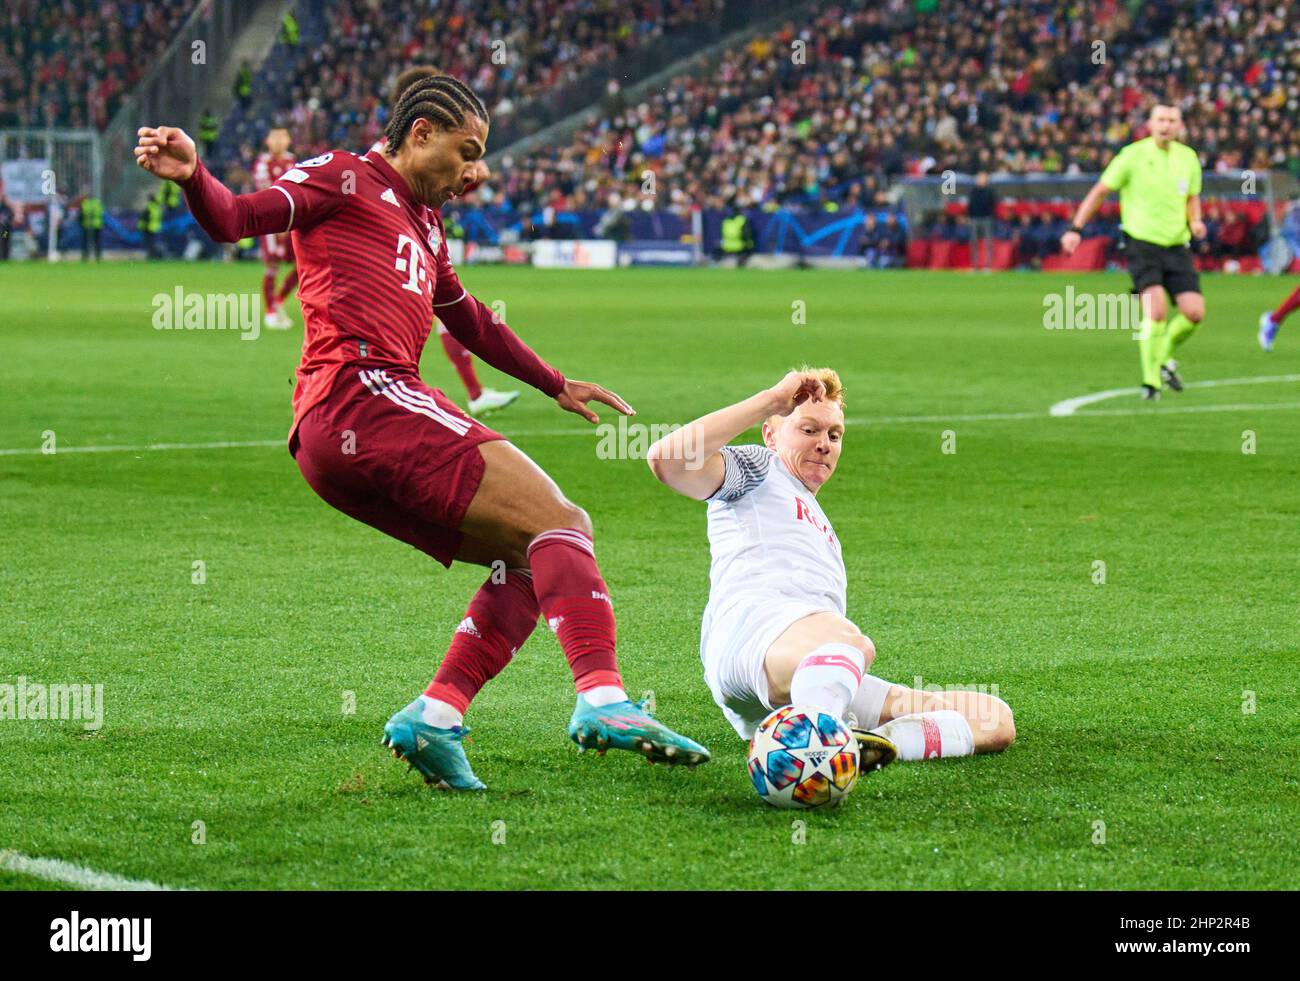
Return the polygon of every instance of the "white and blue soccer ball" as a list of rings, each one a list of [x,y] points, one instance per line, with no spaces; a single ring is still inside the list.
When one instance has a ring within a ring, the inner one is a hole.
[[[810,809],[837,805],[849,794],[859,775],[859,751],[856,739],[846,724],[837,717],[810,706],[790,705],[776,710],[760,724],[750,744],[748,770],[755,789],[764,801],[778,808]]]

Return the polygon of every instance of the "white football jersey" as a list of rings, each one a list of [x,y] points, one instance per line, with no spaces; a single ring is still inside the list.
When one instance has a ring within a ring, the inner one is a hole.
[[[722,486],[708,499],[707,518],[711,552],[710,597],[704,616],[705,631],[711,620],[738,603],[794,601],[846,613],[846,574],[839,540],[814,495],[786,467],[775,452],[760,444],[721,448],[726,472]]]

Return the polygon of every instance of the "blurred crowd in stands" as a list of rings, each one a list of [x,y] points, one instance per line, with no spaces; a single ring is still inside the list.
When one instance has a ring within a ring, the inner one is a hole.
[[[1300,177],[1300,0],[866,0],[822,5],[807,22],[785,24],[689,61],[685,70],[650,92],[627,91],[638,80],[610,81],[604,96],[574,128],[495,162],[493,177],[468,204],[538,216],[530,235],[563,235],[555,216],[573,212],[602,212],[599,228],[613,238],[626,233],[628,211],[667,212],[685,218],[698,209],[864,214],[860,247],[873,265],[901,264],[909,236],[963,242],[972,234],[1015,243],[1018,260],[1032,265],[1053,252],[1065,219],[1049,213],[942,214],[931,227],[907,230],[897,211],[897,179],[951,171],[1000,175],[1095,173],[1123,145],[1144,135],[1143,122],[1153,97],[1179,105],[1207,172],[1274,168]],[[231,186],[245,190],[262,135],[273,122],[288,126],[299,158],[339,146],[361,151],[383,134],[396,74],[413,63],[433,63],[472,84],[497,120],[528,113],[530,102],[647,43],[719,14],[725,0],[454,0],[418,4],[399,0],[297,0],[280,42],[261,66],[240,66],[232,114],[223,122],[206,112],[197,135]],[[0,125],[104,125],[123,94],[174,34],[197,0],[6,0],[0,20]],[[1244,212],[1208,206],[1211,236],[1197,247],[1223,257],[1257,249],[1263,225]],[[1097,233],[1114,237],[1114,219],[1102,219]]]
[[[296,153],[305,157],[337,147],[365,149],[381,137],[388,120],[394,80],[402,70],[414,64],[432,64],[470,84],[498,121],[505,119],[539,96],[574,82],[589,69],[615,61],[627,52],[690,24],[715,18],[723,0],[494,0],[490,4],[469,0],[416,4],[403,0],[341,0],[327,4],[303,0],[296,5],[299,20],[308,32],[323,38],[318,45],[280,46],[271,56],[289,60],[288,65],[275,65],[253,112],[232,133],[245,166],[256,155],[261,134],[273,123],[289,126]]]
[[[618,92],[569,139],[533,151],[502,166],[504,195],[512,201],[575,208],[599,206],[615,188],[627,194],[652,170],[662,190],[655,207],[721,207],[731,195],[752,206],[780,205],[832,209],[875,203],[893,178],[950,170],[1015,174],[1098,172],[1117,149],[1140,136],[1152,95],[1182,106],[1190,136],[1209,170],[1280,168],[1300,176],[1300,37],[1299,0],[1157,0],[1123,4],[1110,0],[1089,4],[1086,18],[1075,0],[853,0],[825,10],[807,27],[792,25],[706,60],[651,94],[629,101]]]
[[[4,0],[0,7],[0,127],[91,127],[102,130],[131,88],[140,81],[197,5],[198,0]]]

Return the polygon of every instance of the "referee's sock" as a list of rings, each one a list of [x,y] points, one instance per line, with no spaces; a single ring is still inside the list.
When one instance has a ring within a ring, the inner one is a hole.
[[[1180,312],[1173,315],[1168,322],[1168,327],[1164,351],[1160,363],[1168,361],[1174,350],[1191,336],[1200,324],[1191,320]]]
[[[1149,315],[1142,318],[1138,340],[1143,384],[1158,390],[1163,386],[1160,372],[1167,336],[1167,323],[1162,320],[1156,320]]]

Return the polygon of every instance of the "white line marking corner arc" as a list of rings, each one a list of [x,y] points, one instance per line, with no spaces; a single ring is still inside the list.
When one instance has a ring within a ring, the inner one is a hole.
[[[1137,387],[1126,387],[1092,393],[1063,400],[1056,403],[1049,409],[1049,416],[1058,417],[1074,415],[1077,410],[1092,404],[1118,397],[1140,395],[1141,389]],[[1300,374],[1289,374],[1272,376],[1254,376],[1241,378],[1208,380],[1185,383],[1185,388],[1210,388],[1252,384],[1274,384],[1300,381]],[[1199,411],[1210,411],[1210,407],[1201,407]],[[1197,407],[1184,407],[1189,411]],[[1245,408],[1258,408],[1255,406],[1249,406]]]
[[[12,850],[0,849],[0,869],[48,881],[72,885],[82,890],[107,891],[175,891],[170,887],[147,880],[137,880],[97,871],[57,859],[31,857]]]

